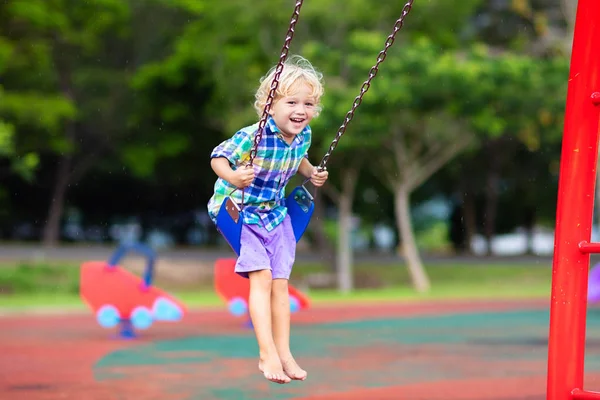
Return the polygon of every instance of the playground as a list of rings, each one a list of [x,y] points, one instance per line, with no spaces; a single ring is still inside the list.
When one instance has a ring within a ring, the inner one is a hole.
[[[600,400],[600,392],[585,391],[600,387],[600,263],[590,269],[590,255],[600,253],[600,243],[592,235],[598,159],[598,114],[600,95],[597,52],[591,50],[600,39],[593,17],[598,14],[598,2],[580,0],[577,5],[564,125],[554,237],[551,292],[542,297],[533,297],[529,283],[524,283],[530,299],[470,299],[312,304],[309,289],[289,286],[289,304],[292,321],[291,347],[298,363],[309,372],[307,380],[279,386],[263,378],[282,380],[282,369],[258,372],[257,342],[249,318],[249,305],[276,304],[265,313],[252,314],[257,327],[265,327],[267,318],[285,323],[285,344],[278,343],[287,354],[287,286],[270,287],[273,275],[252,274],[252,297],[248,282],[234,273],[235,259],[219,259],[214,265],[214,291],[222,301],[220,307],[191,307],[154,283],[155,250],[141,243],[121,244],[109,260],[86,260],[77,268],[80,278],[76,287],[87,311],[20,312],[0,314],[0,399],[15,400],[121,400],[243,400],[250,399],[345,400],[361,399],[450,400]],[[276,242],[266,235],[256,247],[242,240],[242,227],[253,223],[248,214],[265,208],[264,201],[244,200],[244,188],[253,182],[263,182],[256,187],[281,190],[299,166],[292,167],[292,160],[302,163],[308,149],[301,149],[285,163],[285,168],[270,166],[280,159],[269,154],[268,162],[258,170],[266,175],[236,174],[234,190],[218,201],[217,229],[240,259],[260,247],[274,272],[279,255],[290,249],[287,242]],[[326,163],[346,129],[414,4],[408,0],[402,11],[368,75],[322,161],[304,174],[317,188],[326,182]],[[259,152],[267,118],[279,120],[275,93],[296,26],[303,0],[297,0],[258,127],[248,155],[251,168]],[[313,196],[302,185],[292,191],[285,203],[292,246],[301,239],[315,209]],[[306,128],[318,102],[303,93],[304,87],[295,96],[282,96],[291,107],[281,126],[302,127],[300,132],[271,129],[271,141],[290,137],[289,146]],[[396,218],[410,220],[406,177],[397,182],[390,177],[399,175],[387,170],[396,194]],[[416,246],[409,223],[399,224],[403,255],[414,272]],[[406,120],[402,129],[389,131],[403,140],[391,143],[398,162],[420,152],[422,143],[407,153],[404,146]],[[120,262],[132,250],[144,256],[147,265],[141,276],[123,268]],[[542,132],[559,122],[543,117],[550,111],[535,108],[522,110],[532,115],[538,111]],[[460,116],[474,119],[503,109],[499,108]],[[419,121],[425,121],[432,109],[418,108]],[[501,92],[491,90],[493,103],[502,103]],[[269,213],[281,205],[279,198],[266,206]],[[21,23],[20,7],[7,8]],[[518,84],[520,95],[537,90]],[[238,150],[216,155],[216,159],[232,157]],[[426,146],[449,147],[434,139]],[[256,300],[255,293],[266,294],[262,303]],[[470,103],[487,103],[487,95]],[[12,126],[4,129],[4,136],[12,136]],[[425,93],[423,102],[431,102],[431,94]],[[435,100],[443,104],[445,99],[436,93]],[[500,131],[518,130],[510,124]],[[257,337],[269,343],[268,333]],[[241,158],[230,162],[238,169]],[[411,177],[417,183],[429,177]],[[390,116],[403,106],[395,104]],[[467,80],[469,74],[452,73]],[[70,182],[64,179],[64,194]],[[277,171],[277,179],[266,174]]]
[[[412,304],[380,304],[339,307],[314,307],[293,315],[292,344],[298,359],[309,372],[308,381],[283,385],[269,384],[256,369],[256,346],[252,331],[224,309],[190,311],[180,323],[158,325],[129,340],[117,337],[112,331],[101,329],[89,314],[22,316],[3,316],[0,334],[0,398],[48,400],[57,399],[162,399],[166,400],[253,399],[390,399],[531,400],[544,398],[546,379],[547,347],[549,309],[546,301],[474,302],[445,302]],[[600,343],[593,338],[600,336],[600,318],[589,317],[585,383],[590,387],[600,386]]]

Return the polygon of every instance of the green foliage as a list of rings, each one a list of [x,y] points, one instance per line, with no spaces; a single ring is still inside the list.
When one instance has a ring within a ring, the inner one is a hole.
[[[145,90],[159,82],[170,88],[176,88],[188,83],[200,87],[211,87],[201,95],[206,99],[205,105],[207,118],[227,132],[235,131],[244,125],[254,122],[256,116],[249,104],[258,81],[271,64],[275,62],[292,9],[285,6],[288,2],[278,1],[279,6],[266,1],[250,2],[239,0],[231,0],[203,8],[203,3],[193,5],[187,1],[168,2],[170,7],[175,7],[189,14],[188,22],[183,27],[173,43],[173,52],[163,60],[143,66],[136,75],[133,82],[134,87],[139,90]],[[188,72],[194,71],[193,78]],[[203,17],[198,18],[198,11]]]
[[[226,1],[190,0],[9,0],[0,3],[0,167],[11,166],[11,171],[33,180],[37,168],[45,170],[63,156],[73,160],[72,172],[101,154],[96,170],[125,179],[143,179],[174,192],[189,189],[200,194],[189,203],[202,204],[210,193],[214,176],[208,166],[208,154],[214,145],[244,125],[257,121],[251,102],[260,77],[276,63],[294,5],[287,0]],[[466,181],[481,189],[485,184],[490,150],[503,141],[500,151],[512,168],[502,169],[505,192],[527,203],[543,202],[538,209],[553,209],[551,192],[559,151],[568,63],[566,59],[519,54],[504,47],[488,47],[489,43],[510,43],[513,49],[531,49],[529,21],[538,21],[537,29],[547,28],[542,4],[534,3],[533,14],[523,8],[495,10],[482,0],[429,0],[415,4],[330,162],[331,184],[338,187],[340,172],[350,163],[367,163],[374,171],[362,170],[358,192],[373,186],[373,177],[408,178],[429,175],[416,167],[440,155],[429,150],[468,144],[459,163],[453,164],[430,186],[450,194]],[[325,74],[324,112],[313,123],[314,140],[310,158],[316,162],[323,155],[355,99],[405,2],[370,2],[366,0],[321,0],[304,4],[289,52],[304,55]],[[382,198],[367,211],[358,210],[362,217],[378,208],[391,209],[389,196],[378,186]],[[408,151],[404,166],[396,163],[398,144]],[[488,18],[499,22],[507,14],[511,21],[495,23],[493,31],[481,25]],[[508,25],[508,37],[498,37]]]
[[[95,146],[83,141],[77,130],[67,133],[66,124],[76,120],[86,124],[92,119],[97,126],[103,125],[96,115],[90,118],[89,106],[98,110],[106,104],[106,98],[99,104],[94,101],[97,97],[89,96],[87,80],[95,74],[87,66],[91,62],[97,65],[99,53],[104,52],[105,38],[108,33],[118,36],[127,31],[128,5],[120,0],[105,0],[86,2],[66,0],[32,1],[11,0],[0,4],[2,19],[0,26],[0,78],[4,84],[0,88],[0,117],[9,123],[14,133],[10,143],[10,155],[7,150],[1,156],[11,159],[13,172],[32,180],[39,161],[39,154],[52,152],[62,155],[79,153],[82,147]],[[114,92],[106,95],[114,98]],[[107,78],[115,81],[114,75]]]
[[[21,155],[15,153],[14,136],[14,130],[13,126],[0,120],[0,158],[6,158],[10,160],[12,171],[23,178],[29,181],[33,180],[33,174],[39,163],[39,156],[35,153],[31,152]]]
[[[404,144],[414,156],[420,156],[416,149],[421,148],[424,156],[436,143],[446,142],[450,145],[459,138],[475,134],[481,139],[509,135],[525,143],[534,151],[539,146],[542,136],[547,140],[560,137],[561,103],[566,85],[567,63],[563,60],[542,60],[506,53],[492,56],[481,44],[466,51],[444,51],[435,43],[424,37],[397,48],[391,48],[371,86],[339,146],[336,157],[343,151],[362,152],[366,158],[374,151],[381,161],[382,149],[393,149],[389,145],[396,135],[401,135]],[[345,80],[332,69],[328,74],[331,84],[324,102],[324,111],[314,123],[316,132],[325,132],[329,136],[349,108],[359,85],[374,61],[372,55],[376,54],[384,41],[383,34],[356,31],[350,37],[351,50],[346,57],[346,73],[349,78]],[[311,43],[309,49],[320,65],[329,55],[318,48],[323,44]],[[324,138],[324,146],[329,142]],[[342,155],[341,164],[345,162]]]
[[[4,122],[0,121],[0,156],[7,156],[12,154],[14,150],[13,139],[14,130],[12,126]]]
[[[420,251],[428,253],[447,253],[451,248],[448,238],[448,224],[444,222],[436,222],[435,224],[431,224],[421,231],[417,231],[415,235],[416,237],[417,246]]]
[[[457,2],[442,0],[431,0],[433,1],[419,2],[415,1],[407,26],[409,31],[415,31],[428,36],[434,43],[439,43],[441,48],[458,48],[474,41],[475,37],[474,30],[470,22],[477,13],[479,6],[485,2],[481,0],[469,0]]]
[[[31,91],[2,91],[0,86],[0,113],[6,118],[24,127],[28,127],[48,132],[57,133],[61,131],[65,120],[75,118],[76,114],[76,109],[74,103],[58,94],[42,94]]]
[[[15,20],[27,24],[30,29],[30,33],[36,32],[37,38],[42,39],[57,34],[63,44],[74,46],[86,51],[91,51],[101,45],[100,36],[115,28],[122,32],[125,27],[123,23],[128,17],[129,9],[127,3],[119,0],[96,0],[92,2],[68,0],[13,0],[8,2],[6,12],[10,13]]]

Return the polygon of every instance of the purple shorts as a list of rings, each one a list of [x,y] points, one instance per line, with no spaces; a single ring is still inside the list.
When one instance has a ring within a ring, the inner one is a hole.
[[[241,276],[247,278],[249,272],[271,269],[273,279],[289,279],[295,258],[296,242],[291,222],[290,217],[286,216],[282,223],[281,223],[269,233],[262,225],[243,225],[241,233],[241,250],[235,266],[235,272]]]

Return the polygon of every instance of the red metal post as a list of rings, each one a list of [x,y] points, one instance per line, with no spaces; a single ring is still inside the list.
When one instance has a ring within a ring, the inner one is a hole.
[[[559,181],[553,266],[548,364],[547,400],[563,400],[572,399],[572,390],[583,389],[588,272],[589,268],[589,254],[579,249],[580,241],[590,241],[593,210],[598,148],[600,108],[595,97],[600,90],[600,0],[579,0],[575,28],[569,78]]]

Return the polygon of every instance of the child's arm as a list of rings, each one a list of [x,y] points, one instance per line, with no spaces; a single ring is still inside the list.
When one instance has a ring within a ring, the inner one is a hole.
[[[312,175],[315,168],[306,157],[304,158],[303,158],[299,166],[298,171],[300,174],[306,178],[310,178]]]
[[[317,167],[315,167],[309,162],[307,158],[303,158],[298,169],[298,172],[305,177],[310,179],[312,184],[318,187],[322,186],[328,178],[328,170],[319,171]]]
[[[211,159],[211,167],[218,176],[231,184],[239,188],[244,188],[250,185],[254,179],[255,175],[254,172],[254,168],[241,167],[235,170],[231,168],[229,160],[224,157],[216,157]]]

